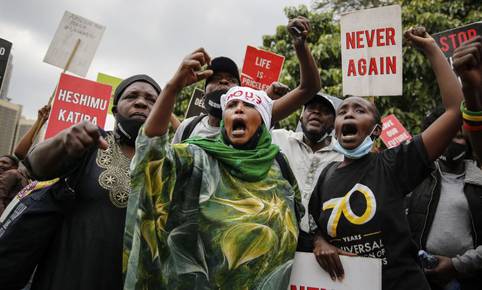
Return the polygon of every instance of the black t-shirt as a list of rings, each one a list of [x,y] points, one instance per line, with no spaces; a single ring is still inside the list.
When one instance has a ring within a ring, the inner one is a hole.
[[[340,164],[335,164],[332,170],[326,170],[324,176],[321,176],[310,200],[310,212],[326,240],[336,247],[361,256],[378,258],[382,260],[382,281],[383,289],[412,289],[430,289],[422,271],[416,261],[416,247],[410,237],[410,231],[404,210],[404,196],[419,184],[430,172],[430,165],[424,145],[420,136],[416,136],[412,142],[378,153],[372,153],[342,168],[336,168]]]
[[[123,239],[127,199],[125,188],[125,182],[129,182],[128,175],[128,167],[129,161],[126,156],[121,156],[118,147],[111,146],[115,141],[111,133],[106,138],[110,146],[108,150],[99,153],[100,149],[96,149],[86,154],[83,160],[79,162],[78,167],[69,177],[69,184],[75,184],[75,200],[71,211],[64,219],[60,227],[35,274],[32,289],[68,290],[122,289],[123,285],[122,274],[122,261]]]

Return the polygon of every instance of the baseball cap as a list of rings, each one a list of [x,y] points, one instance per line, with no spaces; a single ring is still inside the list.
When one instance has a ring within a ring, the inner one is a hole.
[[[238,66],[236,64],[233,60],[227,57],[222,56],[220,57],[212,58],[211,63],[207,68],[213,70],[213,74],[208,78],[206,80],[205,84],[207,85],[212,79],[213,75],[218,72],[225,72],[230,74],[235,77],[238,81],[238,84],[240,84],[240,78]]]

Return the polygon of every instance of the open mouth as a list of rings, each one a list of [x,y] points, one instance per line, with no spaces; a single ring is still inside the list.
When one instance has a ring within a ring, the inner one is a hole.
[[[242,119],[235,119],[233,120],[232,129],[232,135],[236,137],[244,135],[244,134],[246,131],[246,125],[244,120]]]
[[[348,136],[352,136],[357,134],[358,130],[355,124],[349,123],[342,125],[341,132],[344,137]]]

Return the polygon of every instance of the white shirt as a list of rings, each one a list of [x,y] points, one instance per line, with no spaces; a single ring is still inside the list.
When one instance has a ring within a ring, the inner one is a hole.
[[[272,143],[280,147],[281,152],[285,154],[298,184],[302,198],[302,203],[305,208],[306,213],[302,218],[300,225],[301,229],[306,232],[310,232],[310,222],[308,216],[308,204],[319,177],[324,168],[332,161],[343,161],[343,155],[333,150],[333,141],[327,146],[315,152],[306,144],[303,141],[303,133],[290,131],[283,129],[277,129],[271,131],[272,139]]]
[[[192,132],[189,137],[193,137],[195,136],[207,138],[211,139],[215,138],[219,135],[220,131],[220,127],[214,127],[209,125],[208,121],[209,117],[205,116],[194,128]],[[181,143],[181,139],[184,131],[186,129],[187,125],[191,123],[196,116],[188,118],[182,121],[175,133],[173,137],[172,144]]]

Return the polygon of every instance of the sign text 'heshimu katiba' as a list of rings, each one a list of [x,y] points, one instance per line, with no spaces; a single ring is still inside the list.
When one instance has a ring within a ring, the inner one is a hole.
[[[464,42],[470,40],[478,35],[482,35],[482,21],[480,21],[463,26],[437,33],[432,35],[443,52],[448,59],[453,56],[454,50],[458,47]]]
[[[351,290],[355,289],[360,290],[381,290],[381,260],[376,258],[339,256],[344,269],[345,275],[343,281],[333,281],[327,272],[320,267],[313,253],[296,252],[295,259],[292,268],[290,280],[290,284],[288,290]]]
[[[387,116],[382,119],[382,132],[380,136],[383,142],[388,148],[392,148],[397,146],[403,142],[413,139],[410,133],[409,133],[395,116],[392,114]]]
[[[402,38],[401,9],[399,5],[388,6],[358,11],[343,15],[340,20],[341,30],[342,70],[343,78],[343,95],[370,96],[402,95]]]
[[[65,70],[70,57],[71,61],[67,70],[78,75],[85,77],[87,73],[103,34],[105,30],[105,26],[96,23],[90,20],[65,10],[65,12],[63,16],[52,41],[44,58],[44,62],[51,64]]]
[[[62,74],[57,87],[45,135],[45,139],[52,137],[63,130],[82,121],[86,120],[102,128],[104,128],[109,102],[111,95],[111,87],[107,85],[102,84],[70,75]]]
[[[268,51],[262,50],[252,46],[247,46],[241,77],[241,86],[249,87],[258,90],[265,90],[274,82],[278,81],[279,79],[284,61],[284,56],[279,55]]]

